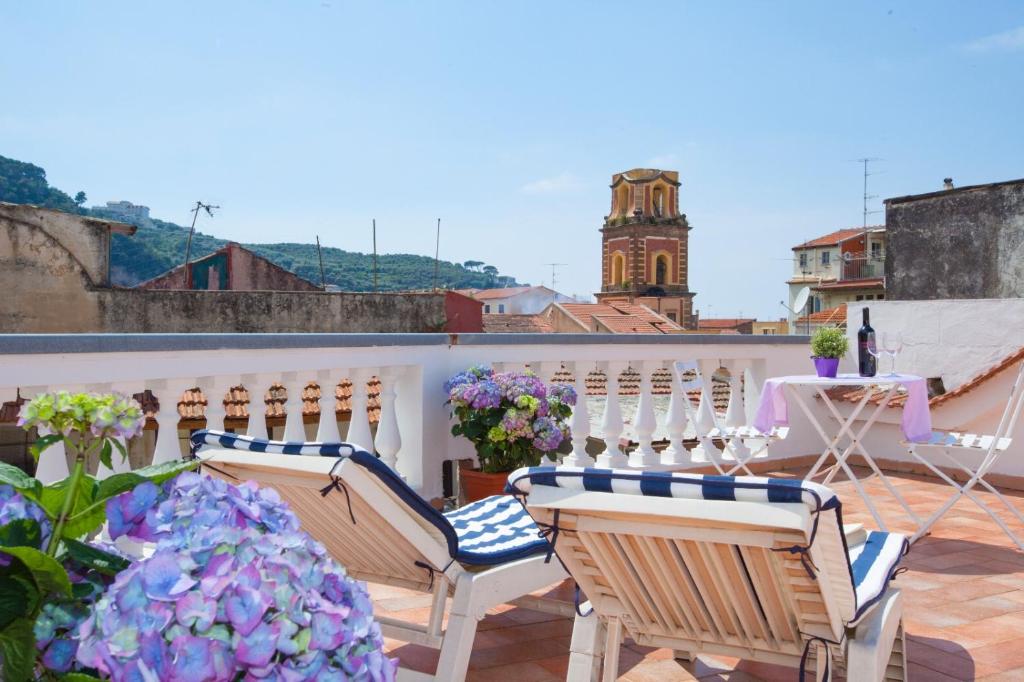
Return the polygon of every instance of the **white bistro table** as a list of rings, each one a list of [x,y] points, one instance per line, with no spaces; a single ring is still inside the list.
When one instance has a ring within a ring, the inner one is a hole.
[[[767,433],[774,427],[788,426],[788,403],[790,399],[799,407],[824,442],[825,448],[805,478],[811,479],[821,472],[825,474],[823,484],[828,485],[840,470],[844,471],[851,481],[881,530],[888,530],[875,505],[847,461],[851,454],[858,453],[891,494],[919,526],[921,520],[878,466],[864,444],[864,438],[902,386],[907,392],[901,423],[904,437],[910,442],[927,442],[931,436],[931,423],[925,379],[916,375],[900,374],[864,377],[854,374],[841,374],[832,379],[813,375],[769,378],[765,383],[754,425],[760,432]],[[847,417],[843,417],[826,389],[835,386],[862,387],[864,394]],[[822,403],[838,423],[838,430],[830,435],[808,403],[807,396],[819,396]],[[882,388],[881,398],[859,428],[855,430],[855,424],[874,397],[880,396],[871,387]],[[829,469],[821,470],[831,455],[836,461]]]

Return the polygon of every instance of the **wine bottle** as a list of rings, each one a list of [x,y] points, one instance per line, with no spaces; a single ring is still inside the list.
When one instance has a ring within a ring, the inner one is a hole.
[[[877,365],[875,333],[869,322],[869,310],[867,306],[862,309],[863,321],[862,327],[858,330],[858,363],[860,376],[865,377],[875,377],[877,370]]]

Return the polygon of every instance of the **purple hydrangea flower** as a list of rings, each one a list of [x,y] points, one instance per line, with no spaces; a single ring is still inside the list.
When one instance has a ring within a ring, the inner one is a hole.
[[[39,524],[41,535],[41,547],[45,548],[49,541],[52,530],[52,525],[44,510],[34,502],[26,498],[12,486],[0,483],[0,527],[14,521],[27,520],[33,520]],[[0,553],[0,566],[10,565],[11,557]]]

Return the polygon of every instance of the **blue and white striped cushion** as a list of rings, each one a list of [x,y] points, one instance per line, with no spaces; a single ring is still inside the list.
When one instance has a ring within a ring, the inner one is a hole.
[[[280,454],[301,455],[346,456],[352,454],[356,449],[353,445],[346,443],[278,441],[254,438],[249,436],[213,430],[198,430],[189,437],[193,453],[202,446],[218,446],[222,448]]]
[[[803,502],[816,511],[838,507],[839,502],[834,493],[825,486],[797,479],[782,479],[765,477],[705,475],[670,472],[642,472],[634,470],[544,466],[522,468],[510,474],[506,491],[527,494],[535,484],[569,489],[700,500],[723,500],[784,503]]]
[[[566,489],[700,500],[782,503],[802,502],[817,512],[834,510],[838,527],[842,528],[841,504],[837,496],[827,487],[808,481],[747,476],[727,476],[571,467],[547,467],[521,468],[510,474],[506,490],[528,495],[533,486],[552,486]],[[854,623],[883,596],[901,559],[910,550],[907,538],[899,533],[869,532],[866,542],[849,549],[848,562],[857,605],[854,617],[849,623]]]
[[[869,531],[865,542],[849,549],[848,556],[855,589],[857,608],[852,622],[856,622],[861,616],[883,596],[901,559],[909,550],[909,542],[903,534],[876,531]]]
[[[464,563],[479,565],[493,565],[547,551],[550,546],[547,540],[540,536],[539,529],[524,507],[516,498],[506,495],[497,495],[474,502],[443,515],[450,522],[458,537],[458,550],[456,559]]]
[[[521,503],[512,496],[493,496],[468,505],[447,514],[440,513],[415,492],[398,474],[372,454],[348,443],[287,442],[265,440],[216,431],[200,430],[191,435],[193,453],[204,447],[217,447],[278,454],[345,457],[369,471],[401,499],[410,510],[434,526],[445,538],[450,556],[460,562],[476,565],[496,565],[546,551],[551,547],[545,538],[540,537],[538,528]]]

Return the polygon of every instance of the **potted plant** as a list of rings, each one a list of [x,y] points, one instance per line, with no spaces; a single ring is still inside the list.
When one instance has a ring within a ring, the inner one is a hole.
[[[843,330],[833,326],[824,326],[817,329],[814,333],[811,340],[812,357],[818,377],[834,378],[837,374],[840,359],[845,356],[848,351],[849,343],[846,335]]]
[[[576,401],[576,394],[572,386],[557,384],[547,385],[531,372],[496,372],[486,367],[474,367],[449,379],[445,386],[456,423],[451,428],[452,435],[465,437],[473,443],[479,460],[479,470],[462,469],[459,473],[465,500],[472,501],[503,492],[508,473],[523,466],[537,466],[545,456],[554,459],[554,453],[569,436],[568,418]]]

